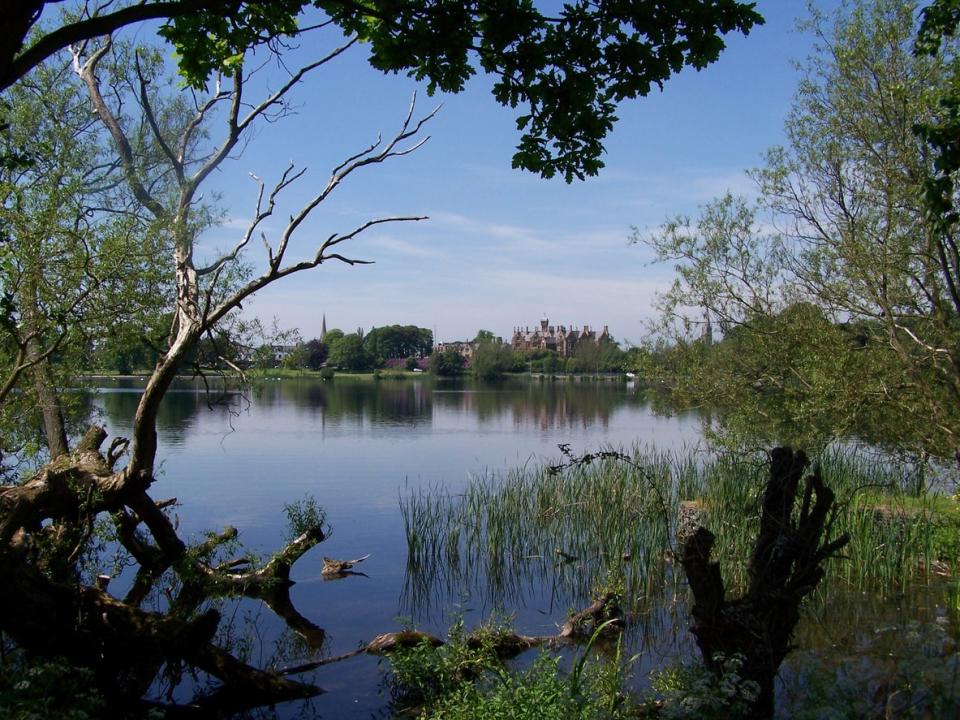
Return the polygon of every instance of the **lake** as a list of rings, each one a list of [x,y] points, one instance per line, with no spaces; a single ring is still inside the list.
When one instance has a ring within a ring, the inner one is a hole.
[[[354,649],[380,633],[399,628],[398,617],[407,618],[420,628],[440,635],[459,616],[472,626],[495,612],[509,614],[517,630],[526,634],[553,634],[573,605],[585,606],[591,598],[557,594],[556,588],[529,586],[506,606],[477,589],[460,585],[420,592],[411,589],[400,501],[419,489],[457,493],[472,476],[506,472],[509,468],[557,461],[559,444],[568,444],[574,454],[641,443],[663,450],[702,450],[699,419],[694,415],[656,416],[640,390],[622,381],[561,381],[517,379],[488,383],[427,378],[409,379],[266,380],[241,393],[210,394],[200,382],[180,381],[166,395],[159,419],[161,471],[152,493],[155,498],[177,497],[180,533],[196,540],[202,531],[236,525],[246,547],[265,555],[282,545],[285,529],[284,505],[310,495],[325,508],[332,535],[294,566],[292,601],[305,617],[328,632],[322,655],[334,656]],[[328,692],[312,701],[278,708],[280,717],[389,718],[389,695],[383,685],[384,670],[374,658],[362,656],[319,669],[313,680]],[[251,600],[227,604],[224,615],[233,618],[236,633],[254,632],[250,661],[263,666],[277,652],[282,664],[312,659],[316,652],[296,641],[272,613]],[[657,610],[653,630],[632,642],[643,647],[641,672],[690,647],[684,604],[676,599]],[[121,379],[105,383],[96,401],[110,436],[127,435],[142,385],[136,380]],[[921,591],[910,599],[878,604],[868,622],[894,622],[936,612],[937,599]],[[369,554],[360,574],[325,582],[320,575],[321,557],[354,558]],[[809,623],[803,634],[826,644],[863,644],[855,633],[842,637]],[[852,597],[850,607],[832,609],[851,618],[843,628],[859,627],[865,604]]]

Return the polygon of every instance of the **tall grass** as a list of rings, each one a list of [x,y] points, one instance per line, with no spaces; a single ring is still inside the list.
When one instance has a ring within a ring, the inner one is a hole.
[[[501,607],[521,605],[530,594],[549,587],[558,607],[576,605],[611,578],[622,584],[626,608],[647,618],[658,617],[664,589],[680,580],[672,562],[681,503],[718,536],[715,554],[730,589],[745,585],[746,565],[756,536],[760,498],[768,474],[767,456],[670,454],[635,445],[628,453],[599,452],[589,461],[517,469],[504,474],[487,474],[472,480],[462,494],[451,494],[440,488],[418,491],[400,501],[408,546],[407,605],[418,612],[455,595],[480,593],[488,602]],[[897,462],[847,449],[832,449],[819,458],[826,483],[836,491],[838,503],[833,532],[849,532],[853,538],[844,558],[829,562],[826,588],[854,588],[881,593],[901,590],[905,583],[918,581],[942,559],[956,567],[960,518],[956,502],[939,495],[910,495],[913,470]]]

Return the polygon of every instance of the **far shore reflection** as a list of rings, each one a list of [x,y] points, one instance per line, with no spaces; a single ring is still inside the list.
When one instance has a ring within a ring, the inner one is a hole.
[[[221,413],[242,412],[250,401],[263,409],[283,406],[287,411],[308,416],[325,424],[415,427],[453,420],[458,416],[471,416],[481,425],[499,424],[508,420],[518,430],[572,429],[609,426],[611,416],[621,408],[637,408],[646,404],[643,393],[618,381],[563,381],[515,379],[484,383],[467,380],[435,380],[431,378],[408,380],[340,380],[295,379],[258,381],[244,388],[226,390],[213,384],[208,388],[199,380],[180,380],[165,400],[158,421],[160,432],[179,438],[200,411]],[[116,425],[126,423],[135,411],[141,385],[136,379],[119,379],[105,384],[101,400],[108,422]]]

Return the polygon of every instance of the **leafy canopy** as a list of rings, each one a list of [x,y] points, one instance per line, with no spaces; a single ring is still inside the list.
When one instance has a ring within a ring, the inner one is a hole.
[[[193,87],[202,87],[211,74],[236,68],[246,48],[297,33],[305,10],[319,10],[348,35],[354,35],[369,45],[371,65],[384,72],[401,72],[428,83],[429,91],[459,92],[480,69],[496,77],[492,94],[501,105],[524,109],[515,121],[522,135],[512,165],[549,178],[559,174],[568,182],[594,175],[602,168],[603,140],[614,125],[618,102],[644,96],[688,65],[700,70],[716,60],[725,46],[722,35],[734,31],[746,34],[763,20],[750,3],[727,0],[608,0],[600,3],[582,0],[565,3],[553,17],[545,14],[529,0],[473,0],[469,2],[398,0],[147,0],[141,4],[68,23],[42,36],[26,48],[21,47],[36,19],[28,16],[8,19],[8,37],[0,46],[0,89],[7,87],[37,62],[68,43],[102,34],[139,20],[160,17],[169,18],[159,33],[176,48],[182,75]],[[23,5],[42,10],[42,0],[32,0]]]

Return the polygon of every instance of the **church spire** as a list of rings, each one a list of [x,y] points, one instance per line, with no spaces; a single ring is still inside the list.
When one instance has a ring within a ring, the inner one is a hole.
[[[323,315],[320,336],[320,340],[322,343],[325,339],[325,336],[327,332],[326,322],[325,317],[325,312]]]

